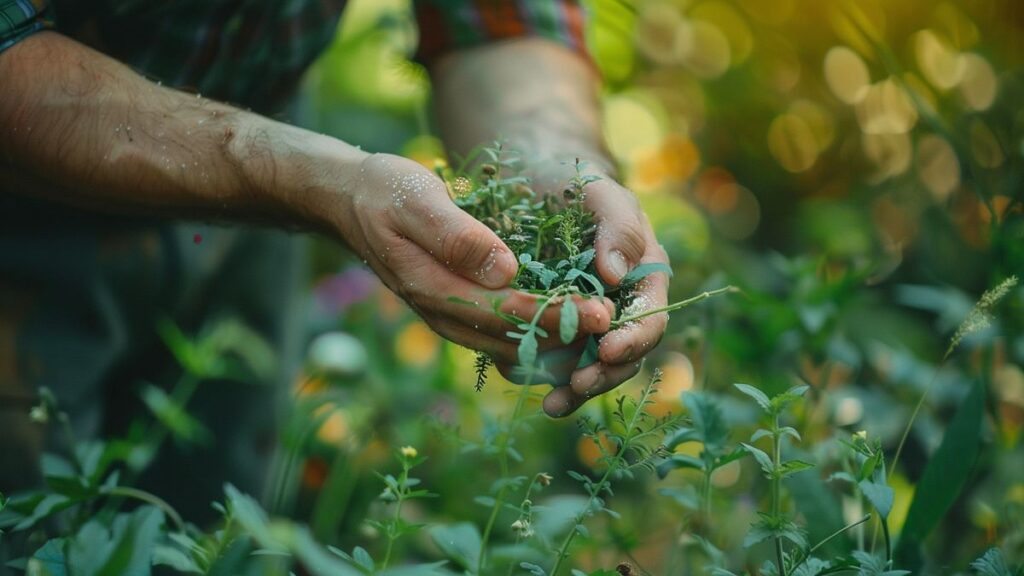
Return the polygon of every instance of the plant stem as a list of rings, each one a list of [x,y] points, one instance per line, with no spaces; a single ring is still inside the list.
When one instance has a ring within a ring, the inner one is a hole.
[[[644,311],[633,315],[622,317],[611,322],[611,330],[621,328],[626,324],[652,315],[670,312],[686,307],[706,299],[722,294],[736,292],[739,290],[735,287],[731,285],[702,293],[681,301],[665,306]]]
[[[832,540],[845,532],[866,522],[871,518],[871,514],[866,514],[860,519],[837,530],[810,548],[807,553],[802,556],[801,560],[795,563],[790,573],[794,573],[798,568],[820,548]]]
[[[653,386],[648,386],[642,395],[626,427],[624,436],[615,456],[608,465],[607,469],[599,481],[591,491],[590,497],[580,513],[576,517],[557,554],[555,563],[549,576],[558,576],[558,572],[577,533],[577,527],[581,524],[599,496],[608,484],[612,474],[618,470],[634,437],[638,418],[644,411],[645,403],[653,391]]]
[[[509,444],[514,434],[517,422],[525,405],[525,401],[529,394],[529,384],[532,373],[522,386],[506,430],[500,437],[498,443],[498,460],[501,477],[506,479],[509,475],[508,450]],[[486,561],[487,545],[497,518],[503,506],[509,485],[505,482],[499,490],[483,533],[481,539],[481,544],[478,556],[478,562],[476,574],[482,574]]]
[[[702,499],[705,534],[710,537],[711,517],[711,485],[711,478],[714,471],[710,469],[705,472],[702,487]]]
[[[149,492],[130,487],[118,486],[105,491],[106,495],[117,497],[129,498],[142,501],[150,504],[162,510],[175,525],[180,532],[185,533],[186,529],[185,523],[179,514],[169,503],[157,496]]]
[[[778,413],[774,415],[772,432],[773,454],[774,472],[772,476],[771,487],[771,517],[778,520],[780,514],[781,470],[781,435],[779,431],[779,420]],[[783,546],[781,537],[777,535],[773,537],[777,564],[778,568],[777,573],[781,576],[786,576],[784,561]]]
[[[394,544],[398,537],[396,533],[398,525],[401,520],[401,510],[405,497],[405,493],[407,489],[406,484],[408,480],[408,473],[410,469],[408,462],[403,459],[403,469],[398,482],[399,489],[395,496],[397,500],[393,519],[391,525],[388,530],[388,542],[380,570],[386,569],[391,557]]]
[[[583,509],[575,518],[573,523],[557,554],[555,564],[550,573],[551,576],[557,576],[559,570],[564,560],[568,555],[568,551],[577,533],[577,526],[581,524],[586,514],[594,504],[597,499],[600,492],[604,490],[613,471],[617,469],[621,457],[617,455],[609,464],[608,468],[597,484],[595,484],[591,495]],[[624,441],[622,446],[626,446],[626,441]],[[621,455],[622,450],[618,451]]]

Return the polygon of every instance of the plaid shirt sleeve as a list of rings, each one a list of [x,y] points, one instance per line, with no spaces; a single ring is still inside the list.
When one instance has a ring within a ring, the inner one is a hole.
[[[45,0],[0,0],[0,53],[31,34],[40,30],[53,27],[49,2]]]
[[[416,59],[427,64],[447,52],[505,39],[530,36],[545,38],[564,44],[588,58],[584,41],[584,12],[578,0],[413,0],[420,33],[420,40]]]

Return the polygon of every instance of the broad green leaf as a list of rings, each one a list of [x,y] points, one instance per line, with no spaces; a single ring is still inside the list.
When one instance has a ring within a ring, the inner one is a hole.
[[[520,342],[517,349],[518,360],[520,367],[527,369],[531,368],[535,364],[537,357],[538,345],[536,335],[532,332],[526,332]]]
[[[979,455],[982,420],[984,409],[985,386],[984,382],[975,382],[947,428],[940,445],[928,462],[915,491],[895,554],[897,565],[915,570],[920,568],[920,546],[953,505],[970,475]]]
[[[352,557],[355,563],[369,572],[373,572],[375,569],[375,562],[367,551],[363,547],[357,546],[353,549]]]
[[[864,495],[869,501],[882,519],[887,519],[892,509],[895,493],[893,489],[886,485],[866,480],[862,480],[858,485]]]
[[[577,333],[579,321],[578,309],[572,297],[568,295],[562,304],[560,312],[560,338],[563,344],[570,344],[575,338]]]
[[[475,569],[479,560],[479,552],[481,544],[481,537],[476,526],[468,521],[456,524],[436,526],[430,530],[430,535],[434,542],[446,556],[465,569]]]
[[[774,474],[774,465],[770,456],[765,452],[755,447],[745,443],[741,443],[741,446],[755,458],[762,469],[767,476],[770,477]]]
[[[65,555],[65,538],[58,538],[49,540],[33,554],[29,562],[30,568],[29,573],[37,573],[49,576],[67,576],[67,561]]]
[[[772,410],[772,401],[760,390],[750,385],[739,383],[733,385],[741,392],[755,400],[760,407],[767,412]]]
[[[687,392],[682,395],[682,400],[693,423],[693,428],[697,430],[699,439],[705,444],[705,449],[714,456],[718,455],[724,448],[729,436],[729,430],[718,402],[714,397],[708,394],[699,392]]]
[[[119,514],[113,522],[113,534],[116,545],[100,574],[143,574],[148,573],[156,543],[164,523],[164,516],[161,510],[153,506],[147,505],[138,508],[128,514]]]
[[[86,523],[68,543],[67,550],[67,564],[73,568],[74,574],[84,576],[102,576],[110,558],[118,542],[114,539],[111,530],[95,519]]]

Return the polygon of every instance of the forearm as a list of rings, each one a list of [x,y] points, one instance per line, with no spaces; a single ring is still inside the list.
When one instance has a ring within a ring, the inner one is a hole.
[[[450,149],[463,155],[475,145],[502,138],[512,148],[521,152],[532,165],[539,163],[553,165],[580,157],[586,159],[602,172],[611,173],[612,165],[603,145],[597,96],[598,80],[594,71],[584,59],[564,46],[542,39],[521,39],[453,53],[441,59],[432,68],[437,113],[442,135]]]
[[[0,100],[0,190],[45,197],[99,211],[232,220],[249,219],[302,227],[319,227],[315,198],[295,198],[307,192],[318,179],[327,181],[319,160],[353,164],[364,154],[340,142],[205,99],[153,84],[116,61],[56,33],[40,33],[0,54],[0,77],[5,80]]]

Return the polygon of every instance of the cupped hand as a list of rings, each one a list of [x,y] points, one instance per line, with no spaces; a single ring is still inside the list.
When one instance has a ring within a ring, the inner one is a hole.
[[[609,177],[603,177],[585,187],[585,204],[595,215],[597,230],[595,243],[597,272],[606,283],[616,287],[627,272],[642,263],[668,263],[667,255],[656,239],[652,228],[635,195]],[[644,356],[658,344],[667,326],[668,313],[648,315],[600,336],[597,362],[572,372],[569,385],[554,388],[544,399],[543,408],[549,415],[560,417],[571,414],[590,398],[609,391],[638,373]],[[667,305],[668,276],[660,272],[649,275],[636,286],[631,302],[620,314],[620,318]]]
[[[404,299],[436,332],[455,343],[489,354],[500,365],[514,365],[517,361],[517,342],[505,336],[512,327],[493,312],[491,301],[501,301],[501,311],[523,318],[531,318],[539,305],[534,296],[507,288],[518,270],[517,258],[492,231],[457,207],[450,199],[445,185],[436,175],[414,161],[397,156],[377,154],[364,158],[356,174],[344,185],[333,212],[338,215],[335,227],[351,248],[360,255],[390,289]],[[580,343],[565,347],[558,339],[559,307],[553,306],[544,311],[539,325],[555,337],[539,341],[543,357],[558,380],[567,381],[576,365],[565,358],[579,357]],[[580,336],[608,331],[613,308],[609,301],[593,298],[575,300],[580,312]]]

